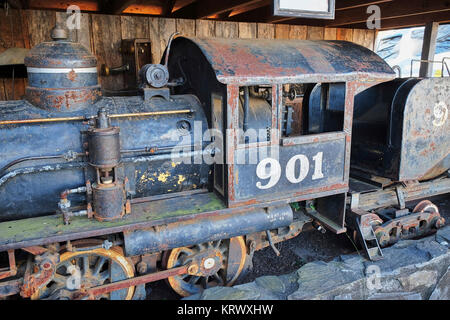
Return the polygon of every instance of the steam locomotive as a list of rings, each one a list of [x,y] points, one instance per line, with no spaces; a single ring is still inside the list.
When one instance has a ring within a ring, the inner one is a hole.
[[[180,296],[189,296],[211,286],[232,284],[251,267],[254,251],[270,246],[279,254],[274,244],[297,236],[306,224],[337,233],[352,232],[372,260],[382,258],[381,248],[404,238],[416,237],[431,232],[444,224],[437,207],[426,199],[412,208],[408,202],[450,192],[448,171],[450,167],[448,107],[450,83],[447,78],[413,79],[396,79],[393,70],[372,51],[352,43],[340,41],[313,41],[171,38],[160,64],[145,65],[140,72],[141,83],[139,96],[103,96],[98,81],[96,58],[78,43],[68,41],[66,31],[56,27],[52,32],[53,41],[41,43],[32,49],[26,59],[28,78],[25,100],[0,102],[0,253],[7,264],[0,271],[0,297],[17,296],[34,299],[143,299],[146,283],[165,279]]]

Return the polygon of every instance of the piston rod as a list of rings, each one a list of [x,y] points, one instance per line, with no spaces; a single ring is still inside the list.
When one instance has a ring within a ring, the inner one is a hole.
[[[185,265],[179,267],[166,270],[141,276],[123,280],[99,286],[95,287],[89,288],[83,291],[79,290],[75,296],[77,300],[81,299],[85,297],[93,297],[107,293],[127,288],[161,280],[178,275],[187,274],[189,265]]]

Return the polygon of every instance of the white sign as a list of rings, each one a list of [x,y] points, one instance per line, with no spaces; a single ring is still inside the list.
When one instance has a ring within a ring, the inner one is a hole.
[[[280,6],[279,4],[280,9],[294,10],[309,11],[324,12],[328,12],[329,10],[329,1],[327,0],[313,0],[315,1],[307,0],[280,0]]]

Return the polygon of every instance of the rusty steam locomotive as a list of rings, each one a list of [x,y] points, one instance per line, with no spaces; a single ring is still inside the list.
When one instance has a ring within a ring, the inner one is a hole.
[[[0,253],[5,264],[0,271],[0,298],[15,295],[33,299],[139,299],[145,296],[145,283],[165,279],[179,295],[188,296],[213,285],[230,285],[249,268],[254,251],[270,246],[298,235],[306,224],[312,223],[318,229],[341,233],[351,231],[372,259],[382,258],[381,248],[403,238],[416,237],[439,228],[444,222],[436,206],[424,198],[450,192],[449,167],[450,124],[447,119],[450,84],[449,78],[396,79],[393,70],[372,51],[352,43],[339,41],[313,41],[175,38],[170,40],[161,64],[146,65],[140,72],[141,94],[136,96],[103,96],[98,81],[96,58],[79,44],[68,41],[64,30],[55,27],[52,34],[53,41],[41,43],[31,50],[26,60],[28,83],[25,100],[0,102]],[[424,200],[414,207],[408,205],[412,201]]]

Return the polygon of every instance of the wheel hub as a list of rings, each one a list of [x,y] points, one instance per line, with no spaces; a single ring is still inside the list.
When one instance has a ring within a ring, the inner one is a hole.
[[[231,285],[237,278],[243,269],[246,257],[246,247],[243,237],[237,237],[232,239],[210,242],[196,245],[189,247],[184,247],[173,249],[167,254],[162,264],[168,269],[188,264],[190,264],[187,274],[179,276],[169,277],[168,281],[170,285],[176,292],[182,296],[188,296],[202,291],[206,288],[217,286]],[[238,242],[237,248],[233,252],[233,262],[238,266],[231,271],[228,266],[230,254],[230,241]]]
[[[73,299],[72,294],[80,290],[86,289],[121,280],[134,277],[134,269],[132,264],[123,256],[120,248],[116,247],[108,250],[102,248],[84,251],[68,252],[61,254],[59,263],[57,264],[55,273],[52,280],[33,295],[31,299]],[[98,299],[109,299],[130,300],[133,296],[135,287],[128,288],[105,294],[94,298]]]

